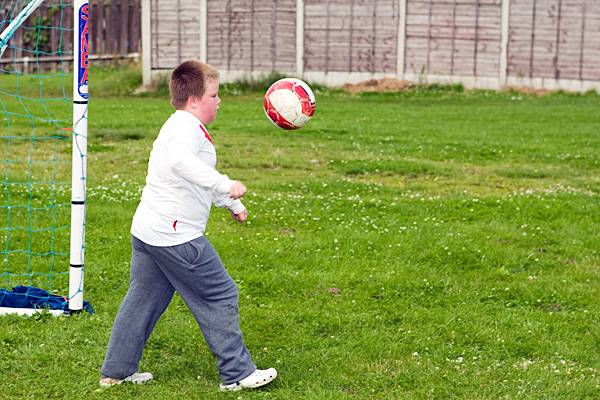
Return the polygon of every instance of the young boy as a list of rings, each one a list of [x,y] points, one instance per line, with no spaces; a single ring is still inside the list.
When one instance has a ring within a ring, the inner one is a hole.
[[[124,382],[144,383],[152,379],[152,373],[137,373],[144,346],[156,323],[167,307],[175,291],[179,293],[197,321],[208,345],[216,358],[222,381],[220,390],[237,390],[262,386],[274,380],[277,375],[276,369],[258,370],[244,344],[238,318],[238,290],[204,233],[212,204],[228,209],[235,220],[243,224],[249,215],[240,200],[247,188],[240,182],[233,181],[215,170],[216,155],[211,136],[205,126],[214,120],[220,104],[218,93],[218,71],[209,65],[194,61],[185,61],[173,71],[170,82],[171,101],[176,110],[163,125],[151,151],[146,181],[141,200],[132,221],[132,252],[130,278],[130,286],[116,317],[101,373],[100,386],[110,386]]]

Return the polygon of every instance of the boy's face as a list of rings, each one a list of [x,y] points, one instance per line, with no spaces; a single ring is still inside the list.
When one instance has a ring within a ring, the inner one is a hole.
[[[199,99],[195,98],[193,102],[193,114],[204,124],[208,124],[215,119],[221,101],[218,95],[219,85],[218,80],[208,80],[204,95]]]

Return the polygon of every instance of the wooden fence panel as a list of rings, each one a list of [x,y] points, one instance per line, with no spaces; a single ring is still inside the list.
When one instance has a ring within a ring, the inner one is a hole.
[[[499,69],[501,40],[501,0],[423,0],[407,2],[405,71],[412,74],[423,75],[427,74],[442,75],[497,77]]]
[[[304,18],[304,71],[361,72],[382,72],[391,73],[396,71],[397,47],[397,35],[400,0],[381,0],[377,1],[355,0],[336,0],[324,2],[316,0],[306,0]]]
[[[600,61],[600,4],[594,0],[512,0],[511,4],[508,67],[508,74],[519,77],[586,80],[600,80],[600,71],[598,67]]]
[[[128,44],[127,53],[133,53],[141,51],[141,9],[139,4],[139,0],[133,0],[129,5],[130,10],[129,15],[129,29]]]
[[[197,0],[152,0],[151,5],[151,26],[152,38],[151,42],[152,52],[152,68],[163,69],[171,69],[187,59],[199,59],[201,34],[199,18],[200,6]]]
[[[596,80],[600,80],[600,2],[594,1],[586,1],[583,13],[585,17],[583,21],[585,27],[582,31],[581,40],[583,49],[580,56],[580,73],[581,79]]]
[[[293,69],[295,65],[295,0],[214,0],[208,2],[207,31],[207,61],[219,68],[230,70],[265,71]]]

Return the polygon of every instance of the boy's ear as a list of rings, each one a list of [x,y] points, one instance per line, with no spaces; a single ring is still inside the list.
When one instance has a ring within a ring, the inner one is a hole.
[[[194,107],[198,103],[199,99],[198,97],[194,96],[189,96],[187,101],[187,105]]]

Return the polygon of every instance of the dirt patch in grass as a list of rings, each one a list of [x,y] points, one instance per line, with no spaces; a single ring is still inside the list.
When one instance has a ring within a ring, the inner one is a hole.
[[[512,92],[518,93],[530,96],[535,96],[542,97],[548,95],[552,93],[552,91],[547,89],[537,89],[529,87],[519,86],[506,86],[502,88],[503,91]]]
[[[412,82],[404,80],[400,80],[392,78],[384,78],[382,79],[372,79],[354,84],[347,84],[343,85],[343,89],[351,93],[374,92],[394,92],[407,90],[415,86]]]

